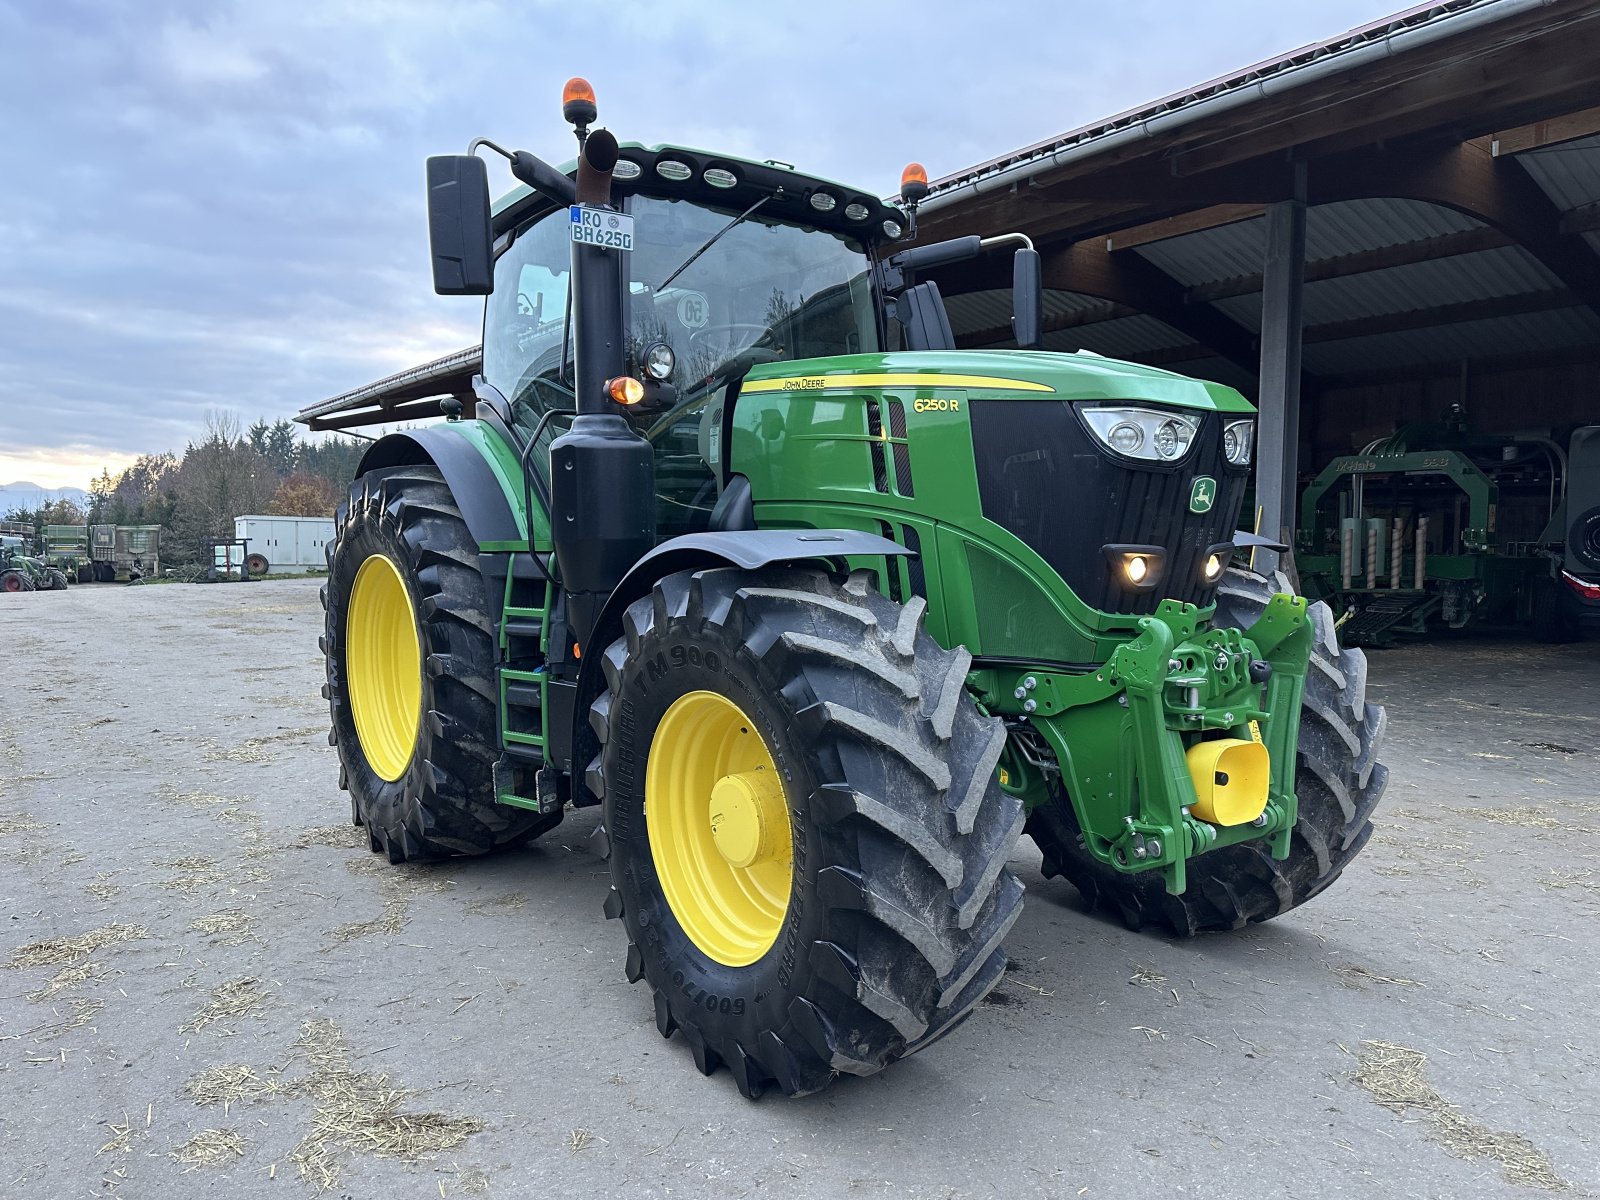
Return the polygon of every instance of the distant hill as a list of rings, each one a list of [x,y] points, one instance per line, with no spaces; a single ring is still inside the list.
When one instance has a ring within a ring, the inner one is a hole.
[[[29,481],[19,481],[12,483],[0,485],[0,512],[19,506],[29,508],[37,507],[40,503],[63,498],[71,499],[86,506],[90,494],[84,489],[75,487],[47,488]]]

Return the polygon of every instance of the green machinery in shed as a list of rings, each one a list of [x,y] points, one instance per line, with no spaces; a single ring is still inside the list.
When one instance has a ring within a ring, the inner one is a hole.
[[[1527,628],[1550,641],[1570,636],[1561,601],[1575,576],[1562,568],[1568,542],[1581,546],[1587,534],[1571,532],[1581,513],[1568,520],[1569,483],[1585,478],[1580,468],[1600,447],[1589,426],[1559,437],[1546,430],[1493,436],[1471,432],[1454,407],[1444,423],[1413,423],[1355,453],[1334,458],[1303,492],[1297,564],[1306,594],[1326,600],[1341,616],[1341,635],[1351,645],[1384,645],[1402,636],[1454,630]]]
[[[365,455],[330,546],[322,645],[339,778],[373,847],[394,861],[487,851],[548,832],[571,807],[600,806],[627,978],[648,984],[660,1033],[681,1035],[703,1073],[726,1064],[744,1094],[813,1092],[841,1073],[866,1075],[935,1041],[964,1019],[999,979],[1024,889],[1007,864],[1024,830],[1042,847],[1044,868],[1132,923],[1186,935],[1274,918],[1324,891],[1365,844],[1384,781],[1381,710],[1365,702],[1365,659],[1338,646],[1329,609],[1246,567],[1260,540],[1235,528],[1250,469],[1255,410],[1229,387],[1086,354],[956,350],[939,289],[916,272],[1003,248],[1012,253],[1017,345],[1040,340],[1039,257],[1021,234],[906,246],[927,176],[908,167],[899,206],[788,165],[617,139],[595,128],[593,92],[574,79],[562,107],[579,135],[580,161],[566,170],[483,141],[524,185],[492,206],[484,161],[470,153],[427,162],[435,290],[487,297],[481,374],[439,402],[445,422],[380,438]]]

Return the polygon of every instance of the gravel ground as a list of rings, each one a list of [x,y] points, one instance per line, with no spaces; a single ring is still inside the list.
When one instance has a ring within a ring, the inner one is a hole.
[[[1273,925],[1187,943],[1137,936],[1082,910],[1068,884],[1042,881],[1031,842],[1015,852],[1029,902],[1008,943],[1013,968],[989,1002],[949,1040],[881,1075],[798,1101],[744,1102],[725,1073],[700,1077],[683,1042],[658,1037],[643,989],[624,982],[620,931],[599,913],[605,886],[592,809],[577,813],[533,847],[484,860],[392,869],[353,830],[325,734],[315,580],[223,586],[87,587],[0,602],[0,641],[11,679],[0,720],[0,1196],[340,1196],[1229,1197],[1492,1197],[1600,1190],[1595,954],[1600,907],[1600,643],[1559,649],[1477,641],[1375,653],[1371,688],[1390,710],[1391,785],[1372,846],[1330,893]]]

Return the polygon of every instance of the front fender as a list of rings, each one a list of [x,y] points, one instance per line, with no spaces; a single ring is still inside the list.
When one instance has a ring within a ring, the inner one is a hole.
[[[357,476],[380,468],[431,463],[440,470],[478,547],[504,548],[506,543],[523,543],[527,535],[518,516],[524,503],[503,477],[479,440],[498,436],[489,430],[476,428],[468,435],[467,427],[478,423],[454,422],[391,434],[380,439],[367,450],[358,466]]]
[[[605,686],[601,666],[604,650],[622,631],[623,614],[634,601],[650,593],[658,579],[683,571],[731,567],[749,571],[772,565],[823,560],[845,570],[845,560],[852,557],[911,557],[915,554],[892,540],[873,534],[847,529],[772,529],[764,530],[714,531],[685,535],[665,541],[640,559],[613,591],[601,611],[580,660],[577,695],[573,710],[572,757],[573,775],[578,778],[599,747],[597,737],[589,728],[588,710]],[[591,795],[574,787],[574,795],[587,797],[578,803],[597,803]]]

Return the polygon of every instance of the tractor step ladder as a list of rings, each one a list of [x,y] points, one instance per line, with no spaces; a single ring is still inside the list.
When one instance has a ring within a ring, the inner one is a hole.
[[[542,642],[549,591],[545,576],[524,554],[515,554],[508,572],[506,594],[500,625],[499,658],[496,669],[496,688],[503,754],[495,769],[496,798],[500,803],[544,811],[543,787],[536,782],[546,764],[544,725],[544,662]]]

